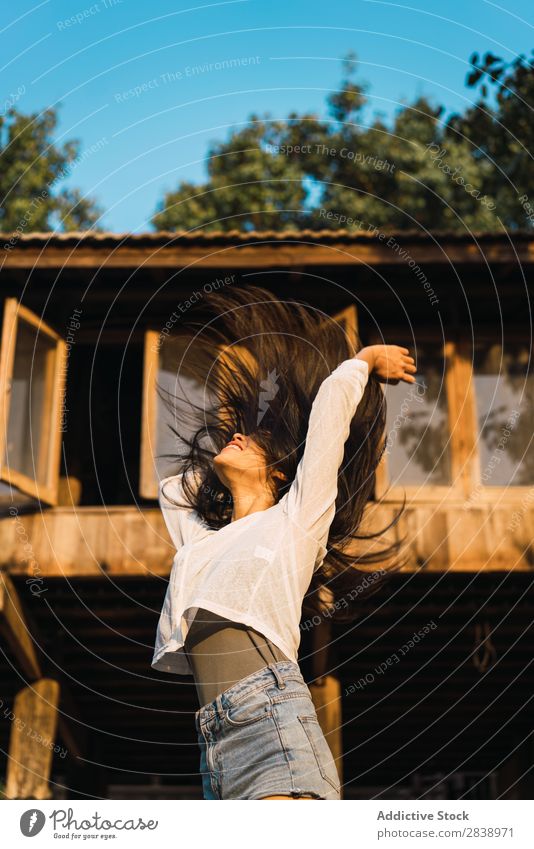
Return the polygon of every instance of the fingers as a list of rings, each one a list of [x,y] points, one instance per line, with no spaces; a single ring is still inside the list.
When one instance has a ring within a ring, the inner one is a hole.
[[[406,354],[402,356],[402,365],[404,372],[412,374],[416,373],[417,371],[414,358],[410,356],[407,349],[403,348],[402,351],[406,351]]]
[[[404,382],[411,383],[415,383],[416,379],[413,375],[417,372],[417,368],[415,364],[414,358],[409,355],[408,349],[402,348],[401,350],[406,353],[402,357],[402,366],[403,374],[401,378]]]
[[[414,358],[410,356],[409,348],[399,348],[402,352],[401,358],[403,374],[401,378],[405,383],[415,383],[415,377],[413,377],[417,370]]]
[[[416,383],[416,379],[414,375],[417,371],[414,358],[410,354],[409,349],[398,345],[383,345],[376,362],[375,371],[379,379],[388,383],[394,384],[403,381],[411,384]]]
[[[417,379],[413,376],[417,371],[413,358],[406,355],[403,359],[403,364],[402,368],[404,373],[402,377],[402,381],[409,383],[415,383]]]

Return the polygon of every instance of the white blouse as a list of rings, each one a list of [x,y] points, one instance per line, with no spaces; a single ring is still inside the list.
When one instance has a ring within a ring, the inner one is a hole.
[[[351,423],[368,381],[368,366],[365,360],[353,358],[341,363],[321,384],[311,409],[304,453],[297,467],[296,476],[288,492],[273,507],[251,513],[216,530],[210,529],[193,508],[174,506],[166,496],[181,502],[181,474],[160,482],[160,505],[171,538],[177,549],[158,625],[152,667],[159,670],[184,675],[193,674],[183,650],[186,634],[199,607],[253,628],[281,649],[286,656],[297,663],[302,602],[314,572],[324,561],[329,530],[334,517],[338,473]]]

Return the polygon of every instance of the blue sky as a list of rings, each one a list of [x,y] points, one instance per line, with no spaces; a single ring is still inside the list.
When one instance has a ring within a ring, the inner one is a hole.
[[[20,0],[2,10],[2,97],[18,96],[16,107],[23,112],[40,111],[50,105],[61,107],[57,141],[80,138],[83,157],[66,182],[97,198],[106,212],[101,223],[108,231],[150,230],[150,218],[165,191],[175,188],[180,180],[199,181],[205,176],[205,157],[209,141],[225,138],[231,127],[244,123],[252,112],[283,118],[292,110],[312,110],[324,115],[326,96],[341,80],[341,59],[351,49],[359,58],[358,78],[370,83],[368,119],[378,112],[389,118],[403,104],[423,94],[453,110],[464,109],[474,95],[465,85],[470,53],[491,51],[508,60],[534,48],[534,18],[531,0],[508,0],[502,4],[480,0],[412,0],[412,4],[367,0],[339,0],[331,3],[296,0],[230,0],[226,2],[147,0]]]

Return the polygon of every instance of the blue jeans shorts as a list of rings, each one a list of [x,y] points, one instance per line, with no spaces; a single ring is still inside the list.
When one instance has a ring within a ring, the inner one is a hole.
[[[260,799],[268,795],[309,796],[316,799],[340,800],[340,785],[334,759],[320,727],[310,693],[297,664],[289,660],[271,664],[242,679],[219,695],[214,701],[200,708],[194,716],[201,754],[200,765],[205,799]]]

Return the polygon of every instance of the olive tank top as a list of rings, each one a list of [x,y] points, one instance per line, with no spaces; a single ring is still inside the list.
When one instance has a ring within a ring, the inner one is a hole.
[[[199,607],[185,639],[185,651],[193,672],[199,703],[201,707],[210,703],[221,693],[243,678],[272,663],[289,660],[281,650],[260,633],[243,624],[232,621]]]

